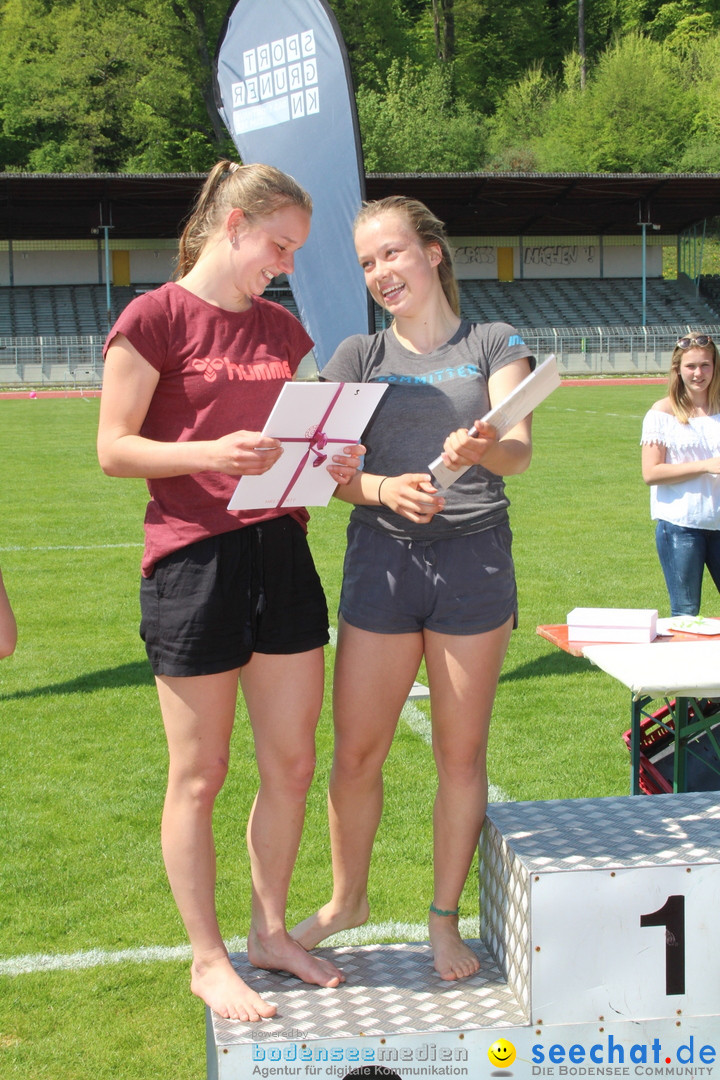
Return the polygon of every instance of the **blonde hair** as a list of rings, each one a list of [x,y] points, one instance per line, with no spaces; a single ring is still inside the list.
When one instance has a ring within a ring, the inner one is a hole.
[[[285,206],[294,205],[312,214],[312,200],[309,194],[290,176],[271,166],[261,164],[241,165],[223,158],[213,167],[196,199],[192,212],[180,238],[178,262],[175,279],[185,276],[195,264],[206,242],[220,226],[224,218],[234,209],[242,209],[248,219],[267,216]]]
[[[682,424],[687,424],[694,411],[687,389],[680,373],[680,367],[683,356],[690,350],[684,350],[676,345],[671,357],[671,362],[668,383],[668,395],[675,416]],[[720,413],[720,358],[717,345],[711,340],[707,346],[694,346],[702,351],[711,353],[713,362],[713,375],[708,388],[708,409],[711,416]]]
[[[452,263],[452,256],[444,223],[431,212],[422,202],[403,196],[391,196],[375,201],[365,202],[355,219],[353,231],[366,222],[385,213],[398,213],[403,215],[423,246],[428,247],[437,244],[441,252],[442,258],[438,266],[439,279],[444,293],[454,313],[460,317],[460,307],[459,290]]]

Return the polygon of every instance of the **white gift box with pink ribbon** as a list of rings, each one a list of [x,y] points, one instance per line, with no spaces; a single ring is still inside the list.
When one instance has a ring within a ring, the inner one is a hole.
[[[264,475],[242,476],[228,505],[228,510],[327,505],[337,485],[326,467],[336,453],[342,453],[344,446],[358,443],[388,384],[372,383],[290,383],[284,385],[262,433],[281,442],[283,446],[283,455]]]

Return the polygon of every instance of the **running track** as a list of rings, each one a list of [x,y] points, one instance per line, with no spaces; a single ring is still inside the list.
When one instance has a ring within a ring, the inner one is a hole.
[[[667,377],[628,377],[626,378],[575,378],[562,380],[561,386],[637,386],[659,384],[664,385],[667,381]],[[31,398],[90,398],[99,397],[101,393],[100,389],[84,390],[42,390],[8,391],[0,392],[0,400]]]

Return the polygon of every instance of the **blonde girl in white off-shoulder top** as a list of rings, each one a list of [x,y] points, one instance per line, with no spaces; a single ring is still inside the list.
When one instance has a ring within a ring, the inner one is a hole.
[[[697,615],[700,610],[703,574],[706,566],[716,586],[720,591],[720,369],[717,346],[709,335],[696,333],[680,337],[672,355],[667,396],[656,402],[645,416],[642,431],[642,472],[644,481],[651,486],[651,516],[656,522],[656,544],[670,599],[672,615]]]

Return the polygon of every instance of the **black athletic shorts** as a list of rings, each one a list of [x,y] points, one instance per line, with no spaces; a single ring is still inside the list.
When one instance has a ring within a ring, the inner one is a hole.
[[[142,619],[140,630],[155,675],[188,676],[215,674],[245,665],[254,652],[273,654],[301,653],[324,645],[329,641],[327,604],[303,528],[293,517],[283,516],[195,542],[158,561],[149,577],[142,579],[140,593]]]

